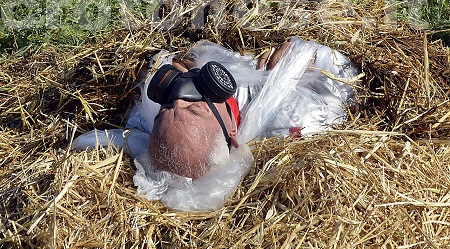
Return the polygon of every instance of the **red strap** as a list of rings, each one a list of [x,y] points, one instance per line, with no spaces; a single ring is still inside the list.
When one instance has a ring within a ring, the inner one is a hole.
[[[233,115],[236,122],[237,127],[239,127],[240,123],[240,113],[238,104],[235,98],[233,96],[226,100],[226,101],[230,107],[231,110]]]

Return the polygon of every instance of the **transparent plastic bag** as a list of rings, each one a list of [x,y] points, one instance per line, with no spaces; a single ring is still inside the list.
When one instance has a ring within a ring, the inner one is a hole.
[[[228,50],[217,44],[207,41],[199,41],[189,52],[185,57],[193,60],[195,67],[200,68],[208,62],[211,61],[217,61],[229,70],[236,82],[238,86],[254,86],[256,85],[263,86],[270,72],[268,71],[255,70],[256,66],[256,60],[253,59],[253,55],[240,55],[239,53]]]
[[[137,190],[138,195],[146,198],[150,200],[160,200],[168,207],[172,209],[183,211],[216,210],[222,208],[227,197],[229,197],[237,187],[241,180],[249,171],[253,162],[253,157],[248,145],[243,145],[238,148],[231,151],[229,161],[220,168],[212,170],[205,175],[195,180],[164,171],[160,171],[154,170],[150,159],[148,153],[143,153],[135,159],[136,173],[133,179]]]
[[[148,151],[148,147],[150,136],[148,133],[135,129],[128,130],[116,129],[111,129],[109,130],[96,130],[90,131],[79,136],[73,141],[71,149],[80,151],[83,150],[89,150],[95,148],[99,146],[108,146],[113,145],[119,148],[123,148],[125,153],[132,156],[134,158],[136,157],[144,151]]]
[[[290,128],[299,128],[303,135],[328,129],[328,125],[342,122],[345,118],[344,105],[350,101],[354,93],[353,87],[337,79],[344,81],[356,77],[357,71],[348,58],[336,51],[312,41],[307,42],[293,37],[290,44],[285,51],[281,59],[272,71],[262,89],[245,109],[238,135],[239,142],[243,143],[257,137],[270,137],[290,134]],[[336,79],[327,78],[324,72],[333,75]]]
[[[259,135],[265,130],[269,123],[276,115],[276,113],[284,102],[285,98],[294,90],[303,74],[308,66],[319,44],[311,42],[309,43],[294,39],[286,49],[281,59],[270,73],[268,78],[261,91],[254,100],[250,103],[249,107],[244,116],[238,134],[238,139],[239,143],[244,143],[254,138]]]

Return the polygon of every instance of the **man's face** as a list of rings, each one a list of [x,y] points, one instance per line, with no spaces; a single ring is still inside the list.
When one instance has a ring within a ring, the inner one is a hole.
[[[212,147],[217,146],[217,136],[223,133],[218,121],[209,107],[206,102],[201,101],[195,102],[191,102],[180,99],[176,99],[173,103],[168,103],[161,106],[159,114],[155,118],[154,126],[151,137],[151,146],[152,159],[157,161],[156,165],[156,169],[165,170],[180,175],[190,177],[194,179],[206,173],[209,169],[207,162],[208,156]],[[225,103],[214,103],[224,123],[231,140],[233,146],[238,147],[236,136],[236,126],[234,121],[228,112]],[[218,141],[227,144],[223,136],[223,141]],[[224,153],[229,153],[226,147]]]
[[[155,126],[161,126],[163,129],[167,126],[194,126],[206,132],[216,132],[221,129],[221,128],[216,118],[206,102],[202,101],[192,102],[186,101],[182,99],[176,99],[171,103],[167,103],[162,105],[158,114],[155,118]],[[228,112],[225,103],[214,103],[214,104],[222,119],[229,135],[235,137],[236,129],[236,125],[232,117]]]

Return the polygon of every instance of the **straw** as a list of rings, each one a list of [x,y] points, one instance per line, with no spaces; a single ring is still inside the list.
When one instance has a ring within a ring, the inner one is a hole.
[[[413,29],[399,20],[395,25],[388,21],[390,7],[377,2],[360,1],[352,5],[344,1],[280,4],[285,9],[267,8],[260,0],[253,6],[236,1],[216,12],[216,22],[206,23],[202,31],[191,29],[188,24],[165,31],[160,24],[139,17],[126,10],[129,26],[105,33],[99,42],[68,49],[49,47],[31,48],[24,54],[0,63],[0,200],[0,248],[426,248],[446,248],[450,246],[450,168],[449,127],[450,105],[448,101],[450,52],[438,42],[427,42],[424,32]],[[291,36],[311,39],[339,50],[350,58],[361,71],[361,77],[350,83],[358,86],[355,104],[347,109],[348,120],[333,130],[303,138],[272,138],[252,142],[255,164],[222,209],[216,211],[187,213],[170,211],[162,203],[149,201],[138,196],[133,181],[134,167],[131,159],[112,146],[81,152],[67,150],[74,136],[91,129],[123,126],[128,111],[139,94],[136,81],[140,70],[159,49],[170,49],[185,53],[199,39],[209,39],[233,50],[257,55],[269,50]],[[184,5],[176,5],[165,20],[169,21],[204,5],[192,1]],[[233,8],[247,10],[247,15],[233,16]]]

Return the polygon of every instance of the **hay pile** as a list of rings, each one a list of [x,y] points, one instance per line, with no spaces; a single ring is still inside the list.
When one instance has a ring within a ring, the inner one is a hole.
[[[423,31],[414,31],[402,22],[392,26],[386,20],[390,8],[381,2],[372,3],[361,1],[357,6],[342,2],[294,4],[283,10],[271,8],[271,12],[257,13],[256,7],[234,2],[235,7],[254,9],[238,19],[229,15],[230,4],[209,21],[201,32],[184,25],[165,31],[157,29],[154,24],[131,17],[126,21],[140,28],[136,30],[124,28],[109,33],[97,44],[68,49],[42,46],[2,61],[0,68],[0,200],[0,248],[311,248],[445,248],[450,246],[450,157],[448,84],[450,80],[450,52],[438,42],[429,43]],[[187,51],[193,42],[206,38],[240,52],[259,53],[291,36],[314,40],[337,49],[350,57],[365,75],[358,86],[358,107],[348,110],[349,120],[333,131],[317,135],[312,139],[266,139],[254,143],[255,165],[223,209],[213,212],[183,213],[167,210],[160,202],[151,202],[136,196],[132,180],[134,169],[132,161],[119,150],[109,147],[81,153],[65,150],[75,136],[94,127],[109,128],[122,126],[128,110],[138,95],[135,82],[139,71],[147,58],[162,48]],[[227,21],[226,30],[214,28],[217,20]],[[182,9],[175,8],[170,14],[181,13]]]

